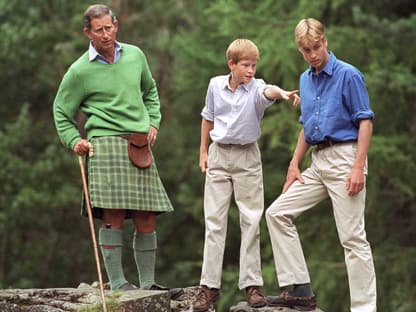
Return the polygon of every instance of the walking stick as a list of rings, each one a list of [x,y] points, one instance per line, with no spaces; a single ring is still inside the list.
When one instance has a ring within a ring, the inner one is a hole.
[[[100,289],[103,307],[103,312],[107,312],[106,299],[105,301],[104,288],[102,278],[101,270],[100,261],[95,233],[92,214],[92,210],[90,205],[90,201],[88,188],[85,171],[83,160],[83,156],[79,156],[79,162],[83,184],[85,199],[87,207],[87,211],[89,222],[93,244],[95,257],[97,268]]]

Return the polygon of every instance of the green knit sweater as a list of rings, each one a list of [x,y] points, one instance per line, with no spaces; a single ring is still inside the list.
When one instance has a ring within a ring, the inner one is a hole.
[[[64,145],[72,149],[81,137],[74,119],[78,109],[82,110],[87,116],[85,128],[89,140],[93,137],[117,135],[135,132],[148,132],[150,125],[159,128],[161,119],[159,99],[156,84],[152,76],[144,54],[137,46],[122,44],[121,56],[118,62],[113,64],[103,64],[97,61],[90,62],[88,51],[72,64],[63,78],[55,99],[53,109],[55,124],[59,137]]]

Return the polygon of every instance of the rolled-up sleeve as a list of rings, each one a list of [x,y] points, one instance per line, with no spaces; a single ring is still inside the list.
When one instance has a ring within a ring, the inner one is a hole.
[[[206,96],[205,101],[205,105],[201,113],[201,116],[205,119],[209,121],[214,121],[214,99],[213,88],[213,84],[212,80],[211,80],[208,87]]]
[[[370,108],[370,104],[369,99],[368,92],[365,85],[364,77],[356,73],[352,75],[348,81],[347,91],[344,95],[351,108],[351,117],[354,124],[358,126],[359,122],[364,119],[369,119],[374,120],[374,112]]]

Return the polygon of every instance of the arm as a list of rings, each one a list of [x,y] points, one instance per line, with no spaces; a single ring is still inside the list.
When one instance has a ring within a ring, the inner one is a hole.
[[[151,72],[146,59],[143,54],[144,69],[143,67],[142,77],[143,101],[149,115],[150,121],[150,125],[147,138],[149,143],[153,147],[156,141],[159,127],[161,121],[160,102],[158,94],[157,86],[155,81],[152,77]]]
[[[201,124],[201,135],[200,152],[200,156],[199,165],[201,169],[202,172],[205,172],[208,167],[207,161],[208,153],[208,148],[210,140],[209,132],[213,129],[214,123],[203,118]]]
[[[150,124],[155,130],[159,129],[161,120],[160,103],[157,87],[156,83],[152,76],[147,60],[144,54],[142,52],[142,67],[141,88],[143,101],[149,116],[150,120]],[[148,132],[153,131],[152,129]]]
[[[306,143],[304,133],[303,127],[299,134],[295,151],[292,157],[292,159],[289,165],[286,179],[285,183],[283,187],[282,193],[285,193],[295,180],[299,180],[303,185],[304,181],[299,170],[299,165],[306,153],[310,146]]]
[[[298,95],[298,90],[288,91],[282,89],[275,85],[271,85],[271,86],[266,87],[264,91],[264,94],[268,99],[273,100],[277,100],[281,99],[286,100],[293,99],[293,106],[297,107],[300,103],[300,99]]]
[[[63,78],[53,103],[53,113],[56,130],[61,142],[67,147],[73,150],[78,154],[83,152],[77,148],[75,151],[75,145],[82,139],[77,127],[75,119],[75,116],[80,104],[83,100],[83,94],[79,86],[83,84],[82,83],[73,70],[70,68]]]
[[[368,119],[360,121],[358,134],[357,151],[356,157],[350,174],[347,179],[346,183],[346,187],[348,192],[351,197],[357,194],[363,189],[365,184],[364,173],[364,169],[366,161],[368,149],[370,144],[373,126],[372,120]]]

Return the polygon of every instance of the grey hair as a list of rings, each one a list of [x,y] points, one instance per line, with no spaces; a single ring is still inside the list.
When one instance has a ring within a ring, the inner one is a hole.
[[[106,15],[110,15],[113,23],[116,19],[116,17],[111,10],[107,5],[99,4],[94,4],[96,5],[92,5],[87,8],[84,14],[83,21],[84,27],[91,29],[91,23],[92,19],[99,18]]]

